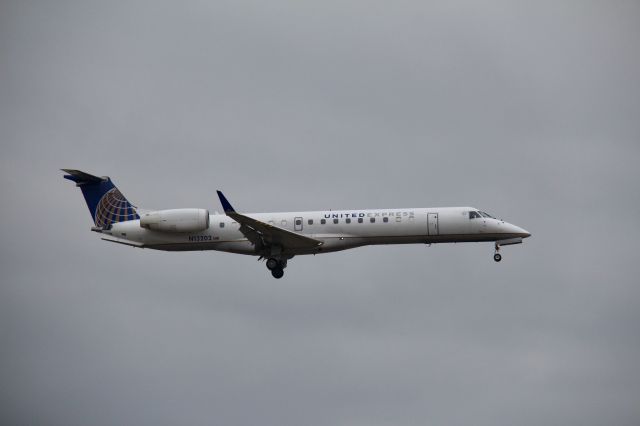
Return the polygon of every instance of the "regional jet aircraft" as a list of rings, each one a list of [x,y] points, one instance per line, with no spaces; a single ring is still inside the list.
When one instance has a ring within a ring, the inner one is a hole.
[[[62,169],[66,173],[65,178],[74,182],[81,189],[95,224],[91,229],[101,234],[104,240],[140,248],[175,251],[215,250],[257,256],[264,261],[274,278],[282,278],[289,259],[297,255],[320,254],[369,245],[392,244],[421,244],[471,242],[495,242],[494,261],[501,261],[500,247],[520,243],[531,234],[525,230],[472,207],[415,208],[268,213],[246,214],[237,212],[221,191],[217,192],[224,214],[210,214],[209,210],[196,208],[159,210],[143,210],[132,205],[115,186],[109,177],[98,177],[78,170]]]

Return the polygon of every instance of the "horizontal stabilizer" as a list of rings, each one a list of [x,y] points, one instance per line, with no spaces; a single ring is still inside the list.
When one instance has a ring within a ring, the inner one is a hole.
[[[83,172],[79,170],[69,169],[60,169],[68,174],[63,177],[79,184],[94,183],[98,183],[104,181],[104,178],[99,177]]]

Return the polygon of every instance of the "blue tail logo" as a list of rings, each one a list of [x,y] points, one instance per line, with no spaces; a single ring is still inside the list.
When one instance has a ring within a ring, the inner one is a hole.
[[[96,226],[107,229],[114,223],[139,219],[136,209],[115,186],[109,177],[99,177],[77,170],[63,169],[67,174],[63,178],[73,181],[81,190],[93,219]]]

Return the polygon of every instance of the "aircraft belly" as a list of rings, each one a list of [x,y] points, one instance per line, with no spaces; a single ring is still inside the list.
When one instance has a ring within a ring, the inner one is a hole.
[[[234,241],[212,242],[183,243],[171,242],[147,244],[143,247],[147,248],[168,251],[204,251],[209,250],[229,252],[239,254],[255,255],[255,248],[250,242],[245,240],[246,241]]]
[[[409,236],[400,236],[396,235],[394,236],[366,236],[368,237],[358,236],[328,237],[320,238],[325,243],[318,249],[318,253],[338,251],[369,245],[403,244],[408,244],[425,243],[426,236],[421,235]]]
[[[495,241],[503,238],[503,235],[499,234],[487,234],[479,233],[477,234],[450,234],[444,235],[430,236],[426,237],[426,243],[447,243],[480,242]]]
[[[318,250],[318,252],[328,252],[344,250],[361,246],[366,244],[363,238],[355,237],[331,237],[329,238],[322,238],[323,244]]]
[[[502,239],[505,235],[497,234],[468,234],[455,234],[428,236],[426,235],[407,235],[355,237],[343,236],[345,237],[331,237],[319,238],[325,242],[315,253],[323,253],[344,250],[369,245],[409,244],[453,243],[458,242],[471,242],[494,241]]]

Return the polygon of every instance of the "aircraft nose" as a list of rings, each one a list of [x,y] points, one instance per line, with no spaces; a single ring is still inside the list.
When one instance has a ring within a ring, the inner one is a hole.
[[[526,230],[518,226],[514,225],[510,223],[503,222],[505,227],[503,232],[513,235],[513,237],[527,238],[528,237],[532,235]]]
[[[530,233],[526,230],[525,229],[514,225],[515,231],[515,233],[521,234],[522,239],[523,238],[526,238],[531,236],[531,233]]]

